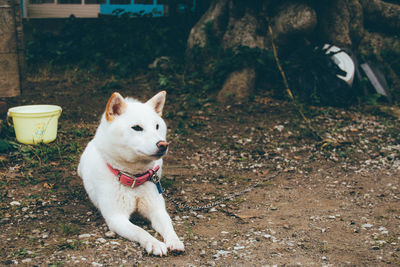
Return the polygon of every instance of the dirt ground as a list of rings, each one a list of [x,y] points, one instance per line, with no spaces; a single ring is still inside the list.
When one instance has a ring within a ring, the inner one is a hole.
[[[184,254],[172,254],[162,258],[147,255],[139,246],[110,232],[101,216],[88,199],[76,171],[80,154],[94,133],[100,116],[113,89],[108,80],[50,76],[44,78],[30,77],[21,97],[8,101],[8,105],[48,103],[62,105],[63,113],[59,122],[59,132],[57,140],[49,145],[16,147],[13,151],[1,155],[0,250],[0,265],[55,266],[309,266],[400,266],[400,122],[396,119],[380,113],[374,108],[359,107],[346,109],[308,107],[307,113],[316,129],[326,140],[322,142],[313,137],[291,103],[270,98],[266,93],[258,92],[250,104],[226,106],[217,104],[210,100],[195,101],[187,95],[168,91],[165,116],[169,129],[168,138],[171,143],[169,153],[165,158],[163,185],[174,199],[194,205],[203,205],[225,196],[239,191],[270,175],[279,174],[250,192],[209,210],[192,212],[178,209],[168,201],[167,206],[177,232],[184,242],[186,250]],[[132,96],[144,100],[157,92],[156,85],[142,76],[121,81],[117,90],[125,96]],[[135,215],[131,220],[155,235],[148,222]]]

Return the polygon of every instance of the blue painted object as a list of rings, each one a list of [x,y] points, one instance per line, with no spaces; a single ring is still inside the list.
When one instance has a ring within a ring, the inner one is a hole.
[[[153,0],[153,4],[152,5],[142,4],[136,4],[132,3],[135,0],[131,0],[130,4],[110,4],[110,0],[107,0],[106,4],[101,4],[100,7],[100,13],[103,14],[109,15],[113,14],[114,11],[119,9],[124,11],[120,12],[122,13],[129,12],[140,15],[140,16],[147,15],[151,14],[154,17],[159,17],[164,16],[164,5],[158,4],[157,5],[157,0]]]

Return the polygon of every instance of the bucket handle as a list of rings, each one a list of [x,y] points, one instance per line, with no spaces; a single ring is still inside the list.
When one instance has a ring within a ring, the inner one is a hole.
[[[9,127],[13,126],[12,119],[12,115],[11,117],[9,111],[7,111],[6,121]]]

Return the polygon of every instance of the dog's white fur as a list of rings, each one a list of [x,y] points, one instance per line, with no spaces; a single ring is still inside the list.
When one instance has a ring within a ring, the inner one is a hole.
[[[157,142],[166,140],[167,127],[161,116],[165,101],[166,94],[163,90],[145,103],[129,98],[123,98],[119,93],[114,93],[109,100],[99,126],[93,139],[88,144],[81,157],[77,173],[82,177],[85,188],[92,202],[101,212],[109,228],[117,234],[130,240],[138,242],[149,253],[161,256],[166,255],[168,250],[179,251],[184,251],[184,246],[173,229],[172,222],[166,210],[164,200],[153,182],[149,181],[135,188],[131,188],[120,183],[117,178],[106,165],[107,163],[116,169],[133,174],[143,172],[158,165],[162,167],[162,159],[157,146]],[[141,228],[131,223],[129,219],[132,212],[137,212],[149,219],[154,229],[162,235],[164,242],[158,240]],[[139,126],[144,130],[133,130],[133,126]],[[157,175],[161,176],[161,167]]]

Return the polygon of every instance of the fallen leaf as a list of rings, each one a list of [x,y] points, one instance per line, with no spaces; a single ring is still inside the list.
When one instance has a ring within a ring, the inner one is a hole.
[[[43,187],[48,189],[52,189],[54,187],[54,183],[47,183],[47,182],[43,184]]]

